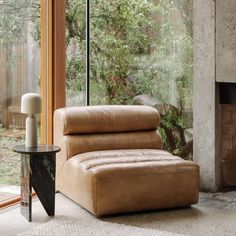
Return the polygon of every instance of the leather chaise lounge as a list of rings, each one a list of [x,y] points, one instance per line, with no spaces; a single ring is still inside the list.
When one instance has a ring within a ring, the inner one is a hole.
[[[61,152],[57,154],[56,175],[56,189],[73,200],[96,216],[102,216],[117,213],[166,208],[186,207],[198,202],[199,186],[199,169],[198,165],[190,161],[186,161],[167,152],[162,150],[162,141],[157,129],[160,122],[160,117],[158,111],[152,107],[144,106],[102,106],[78,107],[63,108],[56,110],[54,116],[54,144],[61,146]]]

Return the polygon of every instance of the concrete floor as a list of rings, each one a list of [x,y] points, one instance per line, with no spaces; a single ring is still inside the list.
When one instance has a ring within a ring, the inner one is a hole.
[[[175,210],[149,212],[143,213],[129,214],[103,218],[103,221],[126,224],[140,227],[157,229],[165,231],[190,235],[208,236],[212,235],[216,236],[229,235],[236,235],[236,226],[235,228],[236,220],[236,192],[229,192],[231,193],[205,194],[201,193],[199,203],[191,208]],[[52,217],[48,217],[41,204],[38,200],[35,200],[33,204],[33,222],[29,223],[25,219],[20,213],[19,207],[13,207],[0,211],[0,236],[12,236],[42,224],[54,218]],[[81,214],[86,217],[93,217],[92,215],[61,194],[56,194],[56,216],[71,216],[75,218],[81,217]]]

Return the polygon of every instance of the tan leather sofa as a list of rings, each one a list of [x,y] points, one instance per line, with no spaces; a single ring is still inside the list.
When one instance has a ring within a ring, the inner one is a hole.
[[[185,207],[198,202],[199,184],[199,170],[198,165],[190,161],[185,161],[162,150],[162,141],[160,135],[156,130],[160,121],[160,117],[158,111],[152,107],[144,106],[91,106],[89,107],[78,107],[64,108],[56,110],[54,116],[54,144],[61,146],[61,152],[57,155],[56,182],[56,188],[61,192],[85,208],[96,216],[100,216],[117,213],[139,211],[143,210],[178,207]]]

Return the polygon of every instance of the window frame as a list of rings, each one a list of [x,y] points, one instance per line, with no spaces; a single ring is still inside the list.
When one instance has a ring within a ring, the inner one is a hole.
[[[40,0],[41,8],[41,23],[40,27],[41,31],[41,88],[42,102],[41,125],[41,144],[53,144],[53,114],[56,109],[65,106],[65,87],[66,67],[65,59],[66,61],[65,26],[66,0]],[[0,204],[0,209],[20,203],[20,195]],[[31,194],[34,196],[37,194],[33,193]]]
[[[42,122],[41,127],[41,144],[53,144],[53,115],[55,110],[62,107],[65,107],[65,94],[66,66],[66,37],[65,33],[66,15],[66,0],[41,0],[41,69],[41,91],[42,95],[43,111],[41,117]]]

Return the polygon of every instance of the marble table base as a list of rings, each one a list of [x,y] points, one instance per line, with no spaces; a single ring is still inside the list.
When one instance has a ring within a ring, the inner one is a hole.
[[[32,186],[48,215],[50,216],[54,215],[55,203],[55,153],[25,154],[22,153],[21,156],[21,213],[28,221],[32,222]]]

